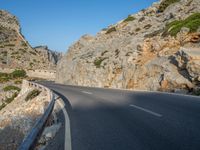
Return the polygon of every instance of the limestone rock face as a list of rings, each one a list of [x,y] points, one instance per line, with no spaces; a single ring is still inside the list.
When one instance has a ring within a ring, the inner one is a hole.
[[[191,32],[189,28],[184,27],[174,36],[167,34],[171,29],[171,28],[166,29],[168,24],[176,20],[183,20],[195,13],[200,12],[199,0],[182,0],[169,6],[168,6],[164,12],[158,13],[160,2],[156,2],[150,7],[135,14],[130,16],[126,19],[101,31],[95,36],[86,35],[82,37],[74,44],[70,47],[65,55],[58,64],[57,69],[57,82],[74,85],[89,86],[101,87],[120,88],[130,89],[151,90],[176,91],[177,89],[188,90],[192,89],[195,85],[189,76],[196,78],[198,77],[199,67],[198,69],[199,60],[188,61],[185,57],[190,57],[191,54],[177,55],[177,52],[184,47],[191,48],[200,48],[199,39],[200,39],[199,30]],[[181,57],[181,64],[177,64],[178,57]]]
[[[20,30],[20,28],[19,23],[17,18],[9,13],[3,10],[0,10],[0,17],[1,15],[0,20],[0,26],[14,30],[19,32]]]
[[[42,55],[40,52],[42,51],[32,48],[22,35],[20,31],[20,27],[18,19],[14,16],[7,12],[2,10],[0,10],[0,68],[7,68],[14,69],[18,68],[23,69],[31,69],[33,70],[38,69],[42,70],[43,69],[47,70],[49,69],[51,70],[56,68],[56,64],[58,60],[60,54],[58,53],[53,52],[49,51],[49,50],[44,53],[43,51]]]
[[[42,90],[40,94],[30,100],[26,101],[26,98],[29,93],[35,89],[34,87],[30,87],[26,85],[28,83],[24,82],[22,86],[22,90],[19,94],[11,103],[7,104],[4,108],[0,110],[0,140],[1,150],[16,149],[17,149],[22,142],[25,137],[30,131],[33,127],[36,122],[44,113],[50,101],[48,91]]]
[[[196,80],[200,81],[200,48],[181,48],[179,52],[177,54],[177,60],[179,67],[183,68],[181,69],[186,69],[190,76],[189,76],[191,80]]]
[[[55,67],[56,64],[57,66],[58,61],[61,59],[62,55],[61,53],[54,51],[49,49],[48,46],[39,46],[34,48],[40,55],[45,61],[45,62],[49,62],[47,61],[52,62],[49,64]]]

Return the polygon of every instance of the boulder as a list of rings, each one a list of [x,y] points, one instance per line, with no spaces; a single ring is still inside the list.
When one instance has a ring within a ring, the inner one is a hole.
[[[178,52],[176,56],[176,59],[178,63],[178,66],[182,69],[186,69],[190,76],[191,80],[198,80],[199,82],[200,76],[200,48],[181,48]]]

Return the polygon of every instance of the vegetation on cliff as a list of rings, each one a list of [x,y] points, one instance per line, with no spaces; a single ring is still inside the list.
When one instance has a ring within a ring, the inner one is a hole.
[[[18,93],[21,89],[19,87],[11,85],[9,85],[3,88],[3,89],[5,92],[10,91],[18,91]]]
[[[181,0],[163,0],[160,5],[158,11],[160,12],[164,12],[166,8],[172,4],[180,1]]]
[[[197,30],[200,26],[200,13],[195,13],[191,15],[184,20],[176,20],[166,25],[166,29],[165,30],[164,35],[169,35],[174,36],[178,35],[176,34],[179,33],[182,28],[185,27],[190,29],[190,32],[196,32]]]
[[[28,101],[38,96],[38,95],[42,92],[36,89],[35,89],[31,91],[30,91],[27,96],[26,95],[25,101]]]
[[[61,57],[61,54],[50,50],[47,48],[40,47],[32,48],[31,46],[26,40],[22,34],[20,25],[16,17],[12,15],[8,12],[3,10],[0,10],[0,67],[7,68],[13,68],[34,69],[41,69],[48,70],[46,69],[54,70],[58,61]]]
[[[104,57],[106,58],[99,57],[101,58],[98,58],[94,60],[94,66],[95,64],[96,68],[100,68],[103,61],[109,58]]]
[[[134,21],[136,18],[130,15],[122,22],[125,22]]]
[[[179,90],[186,93],[194,89],[200,81],[199,60],[200,60],[199,45],[200,38],[199,29],[199,11],[200,9],[199,0],[170,0],[161,0],[161,1],[153,3],[153,5],[141,11],[136,14],[132,14],[124,20],[112,25],[100,32],[95,36],[91,38],[86,38],[82,37],[80,40],[70,47],[65,57],[62,59],[58,65],[57,80],[58,83],[84,86],[92,86],[129,89],[148,90],[155,91],[159,90],[166,91],[172,91],[176,92]],[[187,59],[183,59],[185,53],[189,54],[188,55]],[[191,58],[190,62],[187,61]]]
[[[116,27],[112,27],[108,29],[106,33],[107,34],[109,34],[113,32],[117,31]]]
[[[18,95],[18,92],[15,92],[11,97],[7,97],[4,101],[0,106],[0,110],[1,110],[14,100]]]
[[[0,71],[0,83],[4,83],[9,81],[10,80],[24,78],[26,77],[26,73],[25,70],[16,70],[11,73],[1,73]]]

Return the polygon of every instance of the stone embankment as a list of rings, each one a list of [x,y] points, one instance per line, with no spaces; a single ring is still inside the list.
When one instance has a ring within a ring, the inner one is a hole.
[[[38,78],[43,79],[50,80],[54,81],[56,77],[56,71],[54,70],[41,70],[38,69],[34,70],[25,70],[28,77],[34,78]],[[0,68],[0,72],[3,73],[10,73],[16,70],[14,69],[4,68]]]
[[[52,91],[47,88],[41,85],[29,82],[29,81],[24,80],[22,85],[22,89],[17,97],[8,105],[0,111],[0,149],[3,150],[12,150],[17,149],[17,148],[20,144],[29,131],[30,131],[37,120],[39,118],[43,115],[49,103],[52,98]]]
[[[27,70],[26,73],[27,71],[27,75],[28,77],[39,78],[49,80],[50,80],[54,81],[56,77],[56,71],[54,70]]]

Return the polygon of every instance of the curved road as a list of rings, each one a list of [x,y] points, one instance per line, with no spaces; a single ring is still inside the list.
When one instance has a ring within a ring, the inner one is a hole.
[[[42,82],[42,84],[59,93],[66,98],[65,101],[68,111],[70,120],[71,129],[72,149],[75,150],[200,150],[200,98],[160,93],[140,92],[94,88],[61,85],[50,82]],[[65,138],[59,137],[60,141]]]

